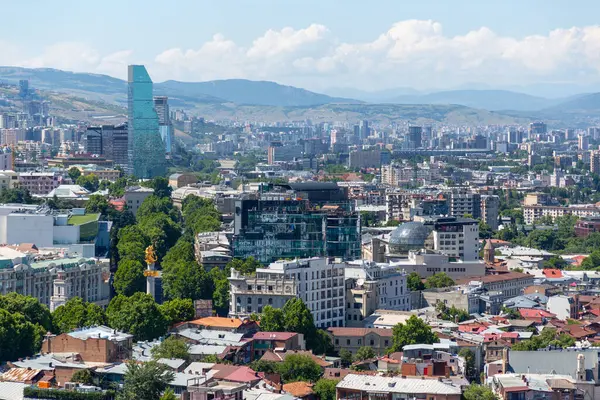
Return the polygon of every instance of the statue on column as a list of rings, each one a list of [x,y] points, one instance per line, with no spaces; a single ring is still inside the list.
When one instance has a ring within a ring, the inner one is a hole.
[[[150,294],[156,301],[156,286],[155,279],[158,273],[155,269],[155,263],[157,260],[155,250],[153,245],[149,245],[145,250],[145,260],[147,264],[147,270],[143,273],[146,277],[147,283],[147,294]]]

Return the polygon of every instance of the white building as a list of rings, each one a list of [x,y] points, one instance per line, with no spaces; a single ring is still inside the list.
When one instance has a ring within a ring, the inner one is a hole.
[[[34,254],[28,254],[6,247],[0,247],[0,296],[12,292],[17,292],[24,295],[33,296],[52,310],[63,304],[72,297],[79,297],[88,302],[92,302],[105,307],[110,299],[110,286],[109,282],[110,272],[108,263],[95,260],[82,258],[77,255],[69,256],[55,252],[45,252],[41,250]]]
[[[376,282],[376,293],[374,293],[377,301],[377,308],[392,310],[397,310],[406,311],[410,310],[410,292],[407,287],[407,273],[403,270],[393,265],[381,263],[377,263],[360,260],[348,262],[344,270],[346,279],[354,279],[358,283],[372,281]]]
[[[475,261],[479,259],[479,229],[478,222],[473,219],[456,217],[458,218],[438,218],[435,220],[433,233],[434,249],[452,258],[460,259],[466,262]]]
[[[403,270],[407,273],[415,272],[424,279],[436,273],[443,272],[454,279],[470,276],[481,276],[485,275],[485,264],[482,260],[464,261],[457,259],[450,261],[450,256],[431,251],[423,250],[409,252],[407,259],[400,259],[389,263],[392,267]]]
[[[279,261],[272,263],[266,268],[257,269],[255,276],[242,276],[239,272],[232,270],[230,280],[230,307],[229,316],[234,317],[244,317],[254,313],[261,313],[264,306],[269,305],[276,308],[282,308],[287,300],[297,297],[303,300],[312,314],[316,326],[323,328],[344,326],[345,304],[344,264],[331,262],[326,258],[311,258],[292,261]]]

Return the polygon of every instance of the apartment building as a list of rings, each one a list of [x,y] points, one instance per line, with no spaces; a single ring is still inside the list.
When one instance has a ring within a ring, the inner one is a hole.
[[[451,217],[439,217],[437,218],[425,218],[423,221],[433,227],[433,244],[435,250],[452,258],[461,260],[465,262],[475,261],[479,259],[479,228],[477,220],[471,218]]]
[[[332,343],[336,351],[343,349],[347,350],[354,354],[362,347],[371,347],[377,355],[385,355],[392,344],[393,331],[391,329],[373,328],[332,327],[326,329],[332,339]]]
[[[332,262],[326,258],[311,258],[292,261],[279,261],[271,263],[267,268],[257,269],[255,276],[244,276],[232,269],[230,279],[230,305],[229,316],[234,317],[245,317],[255,313],[261,313],[264,306],[269,305],[276,308],[282,308],[289,299],[298,297],[303,300],[312,314],[316,326],[322,328],[333,326],[344,326],[345,316],[345,301],[344,264]]]
[[[498,196],[494,195],[482,195],[481,198],[481,213],[480,213],[482,221],[486,223],[493,230],[497,230],[499,225],[499,216],[500,200]]]
[[[532,224],[540,218],[549,216],[554,220],[565,215],[574,215],[581,218],[585,218],[597,216],[600,216],[600,208],[593,204],[580,204],[582,205],[558,206],[530,205],[524,205],[523,210],[524,222],[527,224]]]
[[[18,178],[18,183],[20,187],[29,191],[33,195],[46,195],[59,186],[64,183],[64,177],[56,172],[20,172]]]
[[[533,284],[534,282],[534,276],[525,273],[515,272],[509,272],[502,274],[481,276],[481,277],[464,278],[455,282],[458,284],[463,284],[478,288],[484,291],[491,292],[496,292],[500,293],[500,298],[502,302],[510,298],[518,296],[522,294],[525,288]]]
[[[154,193],[153,189],[140,186],[133,186],[125,188],[124,198],[126,203],[127,209],[135,215],[140,206],[146,198],[150,196]]]
[[[346,282],[346,326],[363,326],[362,321],[377,309],[382,309],[406,311],[411,310],[410,299],[410,292],[407,286],[407,274],[401,270],[388,264],[381,264],[360,260],[348,262],[344,270]]]

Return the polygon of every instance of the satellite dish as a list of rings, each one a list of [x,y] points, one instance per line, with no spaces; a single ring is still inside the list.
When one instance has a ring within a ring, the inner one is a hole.
[[[357,285],[359,286],[363,286],[365,282],[363,278],[359,278],[357,281]]]

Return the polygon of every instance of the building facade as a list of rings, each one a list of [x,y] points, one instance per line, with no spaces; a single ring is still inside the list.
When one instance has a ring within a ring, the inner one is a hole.
[[[332,262],[325,258],[312,258],[293,261],[282,261],[271,263],[268,268],[257,269],[255,276],[244,276],[232,269],[230,279],[230,317],[246,317],[254,313],[261,313],[264,307],[269,305],[275,308],[282,308],[290,298],[301,298],[312,313],[316,327],[344,326],[345,314],[344,264],[339,264]]]
[[[160,135],[158,114],[155,109],[152,92],[153,84],[144,66],[140,65],[130,65],[128,70],[128,168],[130,173],[139,178],[149,179],[158,176],[163,176],[166,171],[166,154],[164,144]]]

